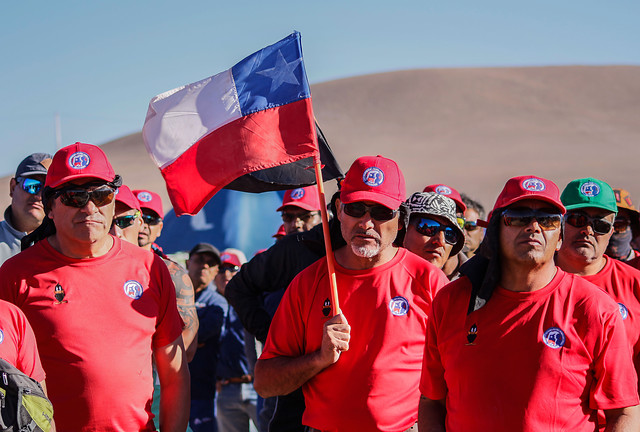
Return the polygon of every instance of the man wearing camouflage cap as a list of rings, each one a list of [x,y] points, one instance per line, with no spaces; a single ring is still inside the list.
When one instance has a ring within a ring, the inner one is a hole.
[[[403,246],[441,269],[450,257],[456,255],[463,248],[465,239],[464,234],[457,221],[455,202],[449,197],[433,192],[416,192],[403,203],[404,223],[406,230],[404,235]],[[457,278],[458,272],[450,276],[450,280]]]

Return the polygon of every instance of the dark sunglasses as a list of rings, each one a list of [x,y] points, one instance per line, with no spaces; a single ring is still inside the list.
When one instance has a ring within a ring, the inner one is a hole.
[[[562,215],[558,213],[551,213],[543,210],[523,209],[519,209],[507,209],[502,212],[503,221],[506,226],[521,227],[529,226],[534,220],[537,221],[541,229],[546,231],[560,228],[562,220]]]
[[[39,180],[28,178],[19,178],[18,181],[22,189],[29,194],[34,195],[38,194],[42,189],[44,185],[44,182]]]
[[[451,227],[442,224],[434,220],[426,218],[418,218],[413,223],[416,231],[423,235],[430,237],[436,236],[438,232],[443,231],[445,240],[449,244],[454,245],[458,242],[459,238],[459,233]]]
[[[117,217],[116,216],[113,220],[113,224],[117,226],[122,229],[124,229],[130,226],[135,222],[136,218],[140,215],[140,211],[138,211],[133,215],[129,215]]]
[[[309,222],[315,216],[319,215],[318,210],[313,212],[307,212],[302,214],[298,214],[285,212],[282,213],[282,218],[283,222],[289,223],[293,222],[297,219],[299,219],[305,223]]]
[[[105,185],[91,190],[86,188],[76,187],[71,187],[60,190],[55,193],[56,197],[60,196],[61,203],[67,206],[78,208],[84,207],[91,200],[96,206],[100,207],[108,204],[113,201],[115,194],[115,189]]]
[[[361,202],[353,202],[355,203],[342,204],[343,211],[349,216],[356,218],[362,218],[367,212],[370,214],[371,218],[377,221],[388,221],[394,218],[397,214],[399,210],[394,210],[382,205],[377,205],[369,206]]]
[[[467,231],[473,231],[479,228],[476,221],[466,221],[463,228]]]
[[[239,271],[241,267],[237,266],[233,265],[234,266],[225,265],[220,267],[220,272],[223,273],[226,271],[231,271],[229,272],[235,273]]]
[[[627,230],[631,223],[629,219],[623,217],[621,218],[616,218],[613,224],[616,233],[623,233]]]
[[[584,213],[580,212],[570,212],[565,215],[565,222],[571,226],[577,228],[582,228],[587,226],[587,225],[591,226],[595,234],[603,235],[604,234],[608,234],[611,230],[613,224],[605,219],[596,217],[592,217]]]
[[[162,220],[163,219],[158,216],[148,215],[142,214],[142,219],[144,223],[151,226],[158,225]]]

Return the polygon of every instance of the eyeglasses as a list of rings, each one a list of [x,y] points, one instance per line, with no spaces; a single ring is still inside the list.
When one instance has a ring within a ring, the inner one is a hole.
[[[585,213],[579,212],[570,212],[565,215],[565,222],[571,226],[578,228],[582,228],[587,226],[587,225],[591,226],[595,234],[603,235],[604,234],[608,234],[611,230],[613,224],[605,219],[596,217],[591,217]]]
[[[18,178],[18,181],[21,186],[23,190],[29,194],[34,195],[38,194],[42,189],[45,183],[42,181],[30,178]]]
[[[141,211],[137,211],[135,214],[116,217],[115,216],[112,223],[122,229],[124,229],[132,225],[135,221],[140,215]]]
[[[297,219],[299,219],[305,223],[309,222],[315,216],[319,215],[319,211],[312,211],[314,212],[309,212],[298,214],[294,213],[282,212],[282,218],[283,222],[289,223],[293,222]]]
[[[220,267],[220,272],[223,273],[227,271],[234,273],[238,272],[240,269],[240,267],[235,265],[231,266],[227,265],[224,265]]]
[[[552,213],[541,210],[535,210],[526,208],[520,209],[514,208],[516,209],[507,209],[502,212],[503,221],[506,226],[521,227],[525,227],[531,224],[534,220],[537,221],[541,229],[545,231],[557,229],[560,227],[562,220],[562,215],[558,213]]]
[[[115,194],[115,189],[105,185],[91,190],[86,188],[76,187],[71,187],[57,191],[55,194],[56,197],[60,196],[61,203],[69,207],[82,208],[91,200],[96,206],[100,207],[108,204],[113,201]]]
[[[143,223],[144,223],[151,226],[158,225],[162,220],[163,219],[158,216],[148,215],[143,214],[142,217]]]
[[[477,225],[477,221],[466,221],[463,227],[465,231],[475,231],[475,230],[480,227]]]
[[[462,228],[463,228],[466,222],[464,218],[462,217],[458,217],[456,218],[458,225]]]
[[[415,219],[414,226],[417,232],[423,235],[430,237],[436,236],[438,232],[443,231],[445,240],[449,244],[454,245],[458,242],[459,238],[459,233],[453,228],[449,226],[444,225],[434,220],[425,218],[418,218],[420,219]]]
[[[399,210],[394,210],[382,205],[377,205],[369,206],[361,202],[353,202],[355,203],[342,204],[343,211],[349,216],[356,218],[362,218],[367,212],[370,214],[371,218],[377,221],[388,221],[394,218],[397,214]]]
[[[624,233],[630,225],[631,221],[628,219],[624,217],[616,217],[614,222],[613,225],[616,233]]]

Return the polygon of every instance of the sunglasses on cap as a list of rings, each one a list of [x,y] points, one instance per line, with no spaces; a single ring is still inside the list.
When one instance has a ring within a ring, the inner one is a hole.
[[[478,226],[477,221],[465,221],[465,223],[463,227],[465,231],[473,231],[480,227]]]
[[[17,178],[18,181],[24,191],[29,194],[34,195],[38,194],[44,186],[44,182],[42,181],[30,178]]]
[[[424,218],[416,218],[413,224],[417,232],[423,235],[430,237],[436,236],[438,232],[443,231],[446,244],[454,245],[459,241],[459,233],[451,227],[440,223],[432,219]]]
[[[96,206],[100,207],[108,204],[113,201],[115,194],[115,189],[106,185],[105,185],[92,189],[74,186],[59,190],[55,192],[54,197],[60,197],[61,203],[69,207],[82,208],[91,200]]]
[[[240,267],[235,265],[222,265],[220,268],[220,272],[223,273],[226,271],[229,271],[233,273],[237,273],[240,269]]]
[[[298,219],[299,219],[305,223],[309,222],[312,218],[320,214],[317,210],[312,212],[308,212],[299,214],[294,213],[282,212],[282,218],[283,222],[289,223],[293,222]]]
[[[139,217],[141,212],[138,210],[135,214],[131,215],[122,216],[116,217],[115,216],[112,223],[122,229],[124,229],[132,225],[136,219],[138,217]]]
[[[507,209],[502,212],[503,221],[506,226],[521,227],[527,227],[535,220],[543,231],[559,229],[562,221],[562,215],[559,213],[553,213],[542,210],[535,210],[527,208],[520,209],[517,208],[513,209]]]
[[[624,217],[616,217],[616,218],[613,224],[616,233],[623,233],[627,230],[631,223],[631,222],[628,218]]]
[[[163,219],[158,216],[148,215],[142,214],[142,219],[144,223],[151,226],[158,225],[162,220]]]
[[[378,205],[378,204],[370,206],[360,202],[352,202],[354,203],[342,204],[343,211],[349,216],[356,218],[362,218],[366,213],[370,214],[371,218],[377,221],[388,221],[394,218],[397,214],[399,210],[394,210],[382,205]]]
[[[568,212],[565,216],[565,222],[571,226],[577,228],[583,228],[588,225],[592,227],[594,233],[599,235],[608,234],[611,230],[613,224],[605,219],[596,217],[592,217],[585,213],[581,212]]]

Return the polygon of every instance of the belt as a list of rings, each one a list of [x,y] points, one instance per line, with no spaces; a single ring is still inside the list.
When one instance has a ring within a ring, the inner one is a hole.
[[[219,379],[218,382],[222,385],[234,384],[243,383],[249,383],[253,382],[253,378],[252,375],[247,374],[239,377],[225,378]]]

